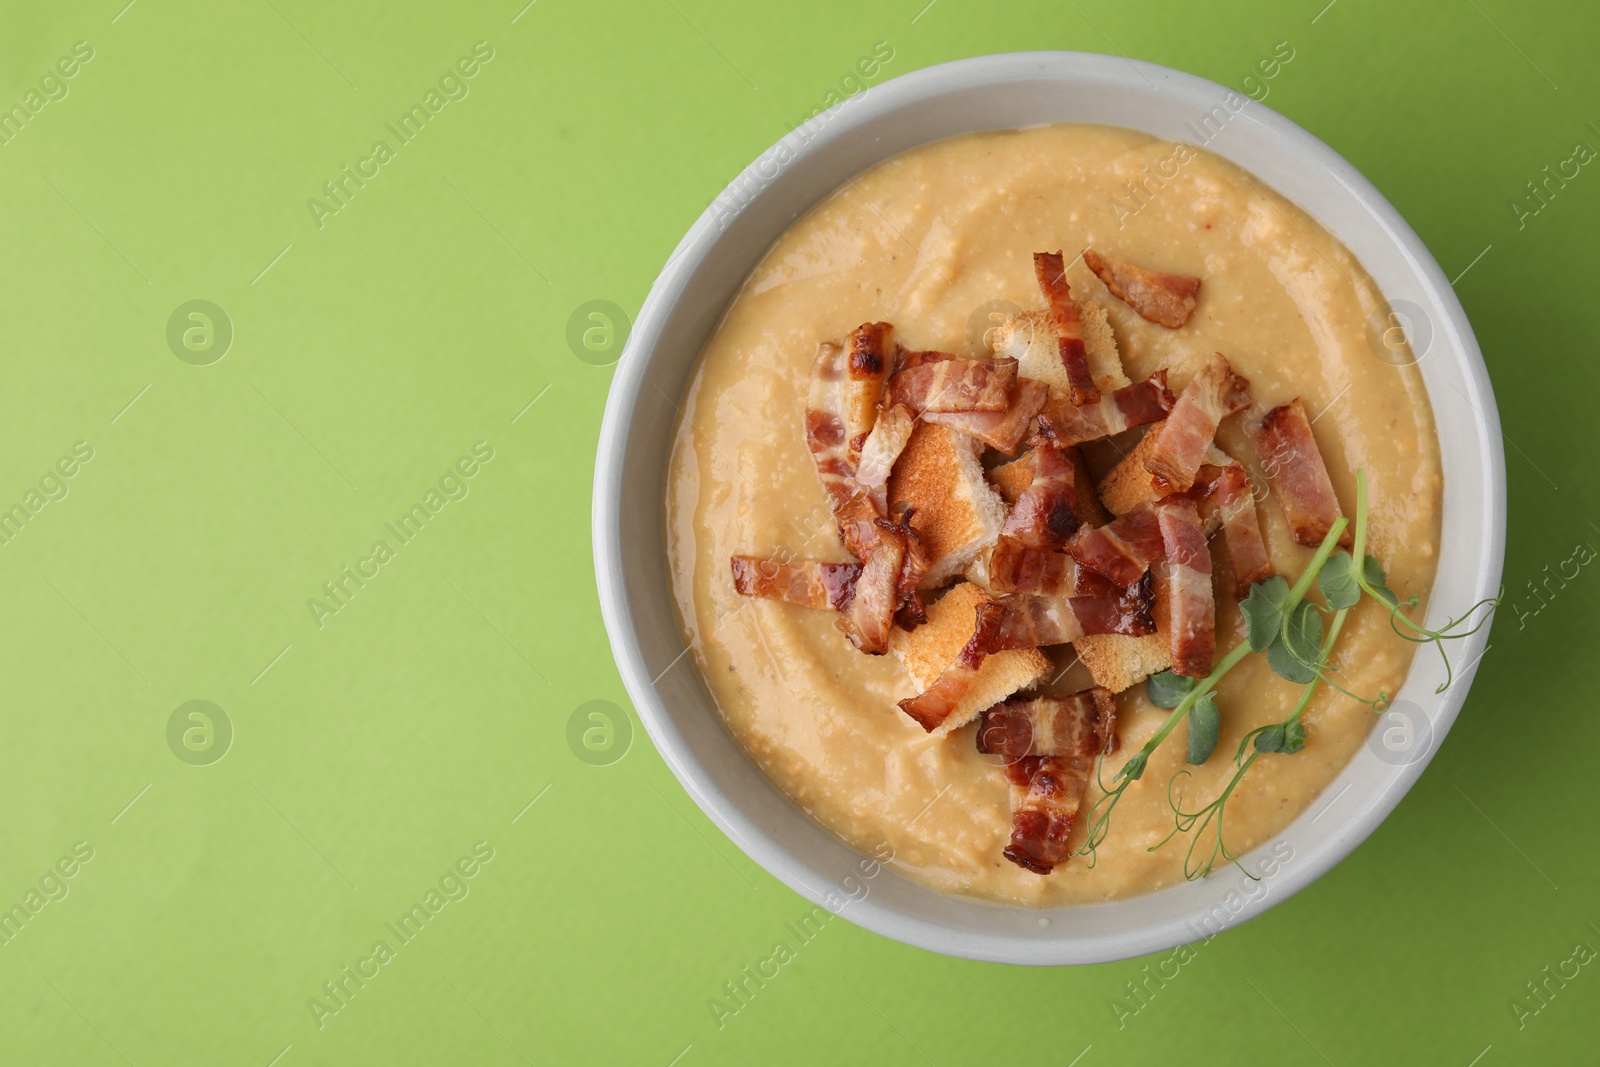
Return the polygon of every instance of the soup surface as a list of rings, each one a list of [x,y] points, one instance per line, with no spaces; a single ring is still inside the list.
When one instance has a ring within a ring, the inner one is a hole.
[[[792,225],[751,275],[706,348],[685,399],[665,486],[671,582],[693,658],[728,727],[765,773],[799,807],[845,841],[932,887],[1009,903],[1045,906],[1126,898],[1182,881],[1187,837],[1147,852],[1174,829],[1168,782],[1184,768],[1185,727],[1178,728],[1118,805],[1108,838],[1093,867],[1080,857],[1041,877],[1002,858],[1011,828],[1009,790],[996,758],[978,753],[972,724],[942,738],[928,735],[895,706],[917,689],[894,657],[856,653],[828,613],[736,594],[728,565],[733,554],[847,560],[803,435],[808,379],[819,343],[839,340],[864,321],[890,321],[902,346],[983,357],[983,330],[1009,310],[1042,308],[1031,253],[1094,248],[1141,266],[1204,278],[1198,307],[1188,325],[1174,331],[1146,322],[1105,290],[1079,259],[1066,273],[1074,294],[1104,304],[1131,379],[1168,367],[1175,392],[1218,350],[1253,384],[1253,409],[1224,422],[1216,442],[1264,486],[1260,460],[1243,425],[1300,395],[1346,514],[1353,515],[1356,468],[1367,471],[1370,545],[1400,597],[1428,593],[1436,565],[1442,490],[1437,441],[1421,374],[1382,332],[1382,298],[1358,262],[1312,218],[1218,155],[1119,128],[1060,124],[1021,131],[967,135],[915,149],[861,174]],[[1226,809],[1226,841],[1237,856],[1268,840],[1304,811],[1363,746],[1375,717],[1365,705],[1322,686],[1304,717],[1308,742],[1298,754],[1260,758]],[[1262,656],[1249,656],[1218,687],[1222,734],[1214,756],[1172,789],[1189,810],[1209,802],[1232,774],[1232,754],[1247,730],[1285,717],[1301,690],[1273,674]],[[1414,649],[1392,633],[1386,614],[1366,598],[1351,613],[1333,657],[1341,686],[1366,697],[1398,691]],[[1106,780],[1165,720],[1139,683],[1118,696],[1121,754],[1107,760]],[[1258,510],[1274,566],[1292,581],[1312,552],[1292,542],[1281,507],[1269,495]],[[1245,633],[1236,602],[1218,586],[1217,649],[1229,649]],[[1093,683],[1066,646],[1047,650],[1065,669],[1046,693],[1069,694]],[[1100,793],[1091,783],[1084,810]]]

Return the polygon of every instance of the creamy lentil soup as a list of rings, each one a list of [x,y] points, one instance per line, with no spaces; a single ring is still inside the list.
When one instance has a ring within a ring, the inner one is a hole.
[[[1418,371],[1371,340],[1383,299],[1358,262],[1313,219],[1234,165],[1205,150],[1122,129],[1079,124],[957,137],[903,153],[858,176],[793,224],[754,270],[706,347],[683,403],[666,485],[669,570],[689,649],[728,728],[777,788],[832,833],[930,887],[1015,904],[1045,906],[1126,898],[1183,881],[1184,838],[1147,852],[1174,829],[1167,786],[1180,769],[1192,772],[1173,791],[1192,810],[1213,798],[1233,773],[1232,753],[1248,730],[1285,718],[1302,689],[1275,675],[1261,656],[1250,656],[1220,682],[1221,740],[1207,764],[1185,768],[1182,725],[1121,800],[1095,865],[1080,856],[1042,877],[1002,857],[1012,825],[1007,783],[996,757],[978,753],[972,724],[945,736],[926,732],[895,705],[919,689],[894,655],[868,656],[854,650],[829,613],[736,594],[728,566],[736,553],[848,561],[804,435],[808,380],[819,345],[879,319],[893,324],[900,345],[981,359],[987,310],[1041,307],[1030,254],[1039,249],[1097,249],[1125,260],[1204,279],[1197,309],[1182,330],[1153,325],[1107,292],[1079,259],[1066,270],[1074,296],[1103,304],[1129,379],[1167,368],[1176,389],[1220,351],[1254,389],[1250,416],[1301,397],[1345,514],[1353,514],[1356,468],[1369,480],[1368,543],[1400,597],[1427,593],[1435,571],[1443,483],[1430,405]],[[1364,744],[1375,717],[1369,708],[1323,685],[1304,716],[1307,744],[1298,754],[1259,759],[1227,808],[1227,845],[1237,856],[1270,839],[1307,808]],[[1400,689],[1414,648],[1393,634],[1385,610],[1365,598],[1352,611],[1332,657],[1342,687],[1367,696]],[[1116,696],[1121,753],[1106,760],[1106,780],[1167,718],[1139,682]],[[1273,567],[1293,581],[1313,552],[1292,540],[1280,505],[1263,495],[1257,509]],[[1261,457],[1237,418],[1224,421],[1215,442],[1263,487]],[[1061,668],[1042,693],[1069,695],[1093,684],[1068,645],[1045,649]],[[1236,600],[1217,594],[1215,642],[1220,654],[1245,634]],[[1118,456],[1115,440],[1088,452],[1098,475]],[[1084,811],[1100,793],[1091,781]]]

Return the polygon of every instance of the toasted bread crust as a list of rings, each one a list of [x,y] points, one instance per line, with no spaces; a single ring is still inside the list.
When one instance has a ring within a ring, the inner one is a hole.
[[[1049,313],[1045,311],[1025,311],[1011,317],[993,331],[994,355],[1018,359],[1018,375],[1044,381],[1049,387],[1053,396],[1066,394],[1069,386],[1068,378],[1057,349],[1055,333]]]
[[[954,662],[975,631],[978,605],[988,599],[978,586],[965,582],[955,585],[928,609],[928,622],[910,633],[896,630],[889,646],[913,681],[917,692],[932,684]],[[946,735],[1022,689],[1042,683],[1052,675],[1052,661],[1037,648],[994,653],[985,659],[977,678],[952,713],[933,733],[933,737]]]
[[[1033,452],[1026,452],[1019,458],[992,468],[987,473],[991,482],[1007,504],[1014,504],[1023,491],[1031,484],[1033,473]]]
[[[1153,453],[1159,429],[1165,424],[1163,420],[1149,425],[1146,433],[1134,448],[1127,452],[1099,483],[1099,497],[1104,506],[1115,516],[1125,514],[1142,504],[1151,502],[1161,495],[1154,486],[1152,476],[1144,466],[1144,459]]]
[[[1109,324],[1108,313],[1102,304],[1092,299],[1077,301],[1091,371],[1098,387],[1107,392],[1130,385],[1131,381],[1125,373],[1113,331]]]
[[[981,443],[947,427],[920,421],[895,465],[888,487],[890,514],[898,514],[902,506],[915,509],[911,521],[931,562],[921,588],[936,588],[954,579],[971,563],[981,549],[995,540],[1005,519],[1006,504],[986,481],[979,458]]]

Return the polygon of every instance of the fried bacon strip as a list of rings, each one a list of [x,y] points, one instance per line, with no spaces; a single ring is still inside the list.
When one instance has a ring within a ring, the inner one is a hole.
[[[1210,361],[1183,390],[1162,426],[1152,451],[1144,461],[1144,466],[1164,492],[1183,492],[1190,488],[1212,442],[1221,419],[1247,407],[1251,400],[1250,381],[1232,372],[1226,358],[1215,352]]]
[[[1017,361],[1009,358],[990,360],[952,359],[925,362],[899,371],[889,380],[890,404],[901,404],[919,412],[1003,412],[1007,406],[1008,397],[1017,377]]]
[[[1274,573],[1258,521],[1252,488],[1242,465],[1234,460],[1223,464],[1203,463],[1197,470],[1193,484],[1186,492],[1169,494],[1163,501],[1189,500],[1195,504],[1204,534],[1208,538],[1220,529],[1232,564],[1236,598],[1241,600],[1247,596],[1252,585],[1269,577]]]
[[[1030,548],[1013,539],[1001,538],[992,549],[987,566],[989,588],[1002,593],[1026,593],[1050,596],[1118,596],[1123,591],[1101,574],[1082,566],[1067,552],[1052,548]]]
[[[927,412],[923,417],[925,421],[943,424],[959,432],[975,438],[1006,454],[1014,453],[1024,439],[1032,422],[1048,401],[1049,389],[1043,382],[1028,378],[1018,378],[1007,398],[1005,410],[997,412],[978,411],[964,412]]]
[[[896,605],[893,618],[896,625],[908,632],[927,621],[926,609],[918,590],[931,562],[919,535],[911,523],[915,508],[907,508],[900,520],[900,525],[904,535],[905,550],[896,588]]]
[[[1013,699],[983,713],[977,737],[978,751],[1002,755],[1011,796],[1012,834],[1004,856],[1023,868],[1042,875],[1071,858],[1069,843],[1097,753],[1112,753],[1116,747],[1116,705],[1108,690],[1097,688],[1063,699]]]
[[[893,352],[892,339],[893,328],[888,322],[862,324],[849,336],[847,359],[847,383],[844,389],[844,406],[843,415],[850,460],[855,464],[876,419],[885,383],[889,376]]]
[[[883,536],[882,515],[873,501],[852,479],[849,486],[854,495],[841,502],[834,501],[834,512],[842,543],[850,554],[864,562]]]
[[[813,366],[805,422],[806,441],[831,505],[836,515],[862,494],[854,479],[855,469],[849,454],[845,415],[848,405],[847,361],[844,350],[838,344],[822,343]]]
[[[1032,756],[1091,757],[1102,751],[1115,751],[1116,702],[1109,690],[1097,687],[1061,699],[1014,697],[982,713],[976,739],[979,753],[999,755],[1008,762]]]
[[[842,564],[805,560],[764,559],[750,556],[733,556],[731,562],[734,586],[741,595],[780,600],[806,607],[841,611],[850,604],[861,569],[860,564]]]
[[[1151,505],[1145,503],[1104,526],[1082,529],[1066,548],[1078,563],[1105,576],[1120,588],[1126,588],[1139,580],[1148,570],[1151,564],[1163,557],[1164,547],[1159,522]]]
[[[1188,677],[1201,678],[1210,673],[1215,649],[1215,608],[1211,577],[1211,558],[1195,501],[1178,495],[1166,498],[1154,505],[1167,559],[1169,583],[1167,631],[1173,672]]]
[[[1057,336],[1059,352],[1069,381],[1069,398],[1073,404],[1084,405],[1099,401],[1101,393],[1094,381],[1088,362],[1081,318],[1070,294],[1070,288],[1065,279],[1065,268],[1062,252],[1050,253],[1034,253],[1035,276],[1046,300]]]
[[[880,417],[876,408],[882,392],[882,374],[887,362],[888,324],[865,325],[852,334],[850,354],[836,344],[822,344],[813,367],[805,426],[806,439],[848,551],[862,561],[849,602],[841,605],[837,625],[859,651],[876,655],[885,653],[891,628],[897,621],[908,630],[926,619],[916,588],[929,564],[908,514],[896,523],[885,516],[887,478],[915,422],[909,408],[892,406]],[[862,424],[855,406],[875,375],[878,383],[870,419]],[[849,429],[852,417],[866,427],[853,457]],[[866,482],[859,480],[858,456],[865,468]]]
[[[1070,455],[1051,441],[1042,437],[1036,439],[1031,449],[1033,455],[1032,480],[1015,502],[1001,530],[1001,539],[1013,539],[1028,547],[1056,547],[1065,544],[1080,525],[1074,509],[1077,498],[1074,464]]]
[[[1058,596],[1078,594],[1079,570],[1075,561],[1058,550],[1078,528],[1076,470],[1071,452],[1056,446],[1048,437],[1037,437],[1027,454],[1030,483],[1017,496],[988,559],[989,583],[996,591],[1039,593]],[[1120,591],[1102,580],[1084,592],[1117,595]]]
[[[889,635],[901,597],[901,577],[905,560],[908,534],[906,527],[879,518],[870,524],[874,540],[863,546],[859,557],[863,560],[851,601],[841,612],[835,623],[858,650],[871,655],[880,655],[887,651]]]
[[[880,515],[887,513],[887,486],[894,464],[909,441],[915,426],[916,415],[904,405],[894,405],[878,415],[860,449],[856,469],[856,482],[870,496]]]
[[[1214,496],[1235,580],[1235,597],[1241,600],[1248,596],[1251,586],[1272,576],[1274,572],[1260,528],[1251,486],[1242,465],[1236,462],[1221,469],[1215,483]]]
[[[1004,854],[1008,860],[1031,872],[1046,875],[1073,855],[1070,842],[1094,763],[1091,758],[1058,756],[1029,756],[1006,764],[1005,771],[1010,786],[1012,817],[1012,833]]]
[[[1116,297],[1131,307],[1144,319],[1171,329],[1181,328],[1193,314],[1202,279],[1196,277],[1155,272],[1126,263],[1106,258],[1087,248],[1083,254],[1085,263]]]
[[[989,653],[995,629],[1005,614],[995,602],[984,601],[977,606],[975,631],[958,656],[922,694],[899,701],[898,707],[930,733],[939,727],[953,712],[975,680]]]
[[[1135,427],[1156,422],[1166,417],[1174,405],[1174,398],[1167,386],[1166,370],[1161,370],[1144,381],[1123,387],[1089,404],[1054,403],[1047,406],[1040,421],[1061,445],[1074,445],[1111,436]]]
[[[1119,595],[1055,597],[1029,594],[1014,594],[1002,597],[994,602],[1001,612],[991,624],[987,649],[990,653],[1021,648],[1033,648],[1074,642],[1085,636],[1100,634],[1143,636],[1156,631],[1151,612],[1152,599],[1150,582],[1142,581]]]
[[[881,538],[879,522],[885,517],[882,508],[856,478],[857,468],[849,452],[846,415],[853,386],[848,375],[848,358],[845,350],[836,344],[824,343],[820,347],[812,372],[805,422],[805,437],[847,550],[863,562]]]
[[[1186,497],[1196,504],[1203,526],[1209,537],[1222,525],[1216,495],[1224,467],[1210,462],[1201,464],[1196,473],[1194,482],[1187,492],[1168,494],[1172,497]]]
[[[1255,431],[1255,438],[1267,480],[1283,507],[1294,540],[1301,545],[1317,546],[1342,513],[1323,459],[1313,436],[1299,397],[1269,412]],[[1349,533],[1348,528],[1340,543],[1348,547]]]

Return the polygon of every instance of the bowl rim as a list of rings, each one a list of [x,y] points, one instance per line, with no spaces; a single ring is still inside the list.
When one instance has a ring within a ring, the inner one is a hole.
[[[993,962],[1044,965],[1104,962],[1173,948],[1205,937],[1196,921],[1215,906],[1199,905],[1131,932],[1054,938],[965,931],[882,903],[875,895],[840,901],[830,878],[805,863],[719,787],[670,716],[640,647],[622,561],[627,548],[620,526],[625,455],[649,364],[658,350],[662,332],[694,273],[702,268],[726,225],[727,201],[763,162],[786,151],[800,157],[930,96],[972,87],[1085,80],[1114,91],[1131,70],[1172,103],[1237,96],[1283,150],[1311,158],[1363,210],[1405,260],[1418,291],[1441,317],[1431,327],[1445,336],[1477,436],[1479,486],[1476,529],[1462,531],[1483,558],[1474,600],[1498,591],[1505,545],[1505,472],[1499,420],[1488,372],[1469,322],[1450,282],[1422,241],[1377,188],[1331,147],[1278,112],[1215,82],[1153,63],[1097,53],[1038,51],[985,55],[924,67],[872,86],[825,113],[826,129],[814,130],[815,119],[794,129],[765,150],[711,202],[678,244],[653,284],[633,324],[609,390],[598,442],[592,508],[594,562],[600,606],[616,663],[637,714],[668,767],[702,811],[749,857],[804,898],[881,935],[942,954]],[[1490,637],[1488,625],[1452,648],[1466,664],[1431,716],[1432,743],[1420,757],[1391,769],[1379,794],[1363,798],[1314,843],[1304,861],[1274,877],[1275,892],[1250,899],[1226,926],[1252,918],[1316,881],[1368,837],[1407,793],[1437,752],[1464,702]],[[1069,908],[1105,908],[1180,892],[1177,885],[1122,901]],[[1275,840],[1282,840],[1318,806],[1315,799]],[[915,147],[902,145],[875,157],[877,163]],[[976,126],[925,139],[924,144],[974,131]],[[1439,399],[1430,383],[1427,390],[1439,426]],[[960,896],[961,900],[1004,910],[1007,906]],[[1361,757],[1359,751],[1339,773],[1348,774]],[[767,247],[793,222],[770,234]],[[1274,843],[1271,839],[1251,852],[1253,857]],[[1441,540],[1441,574],[1448,546]],[[1323,222],[1346,245],[1350,239]],[[988,126],[999,131],[1029,124]],[[769,788],[791,803],[763,774]],[[1299,205],[1322,222],[1313,206]],[[1228,159],[1226,150],[1205,146]]]

